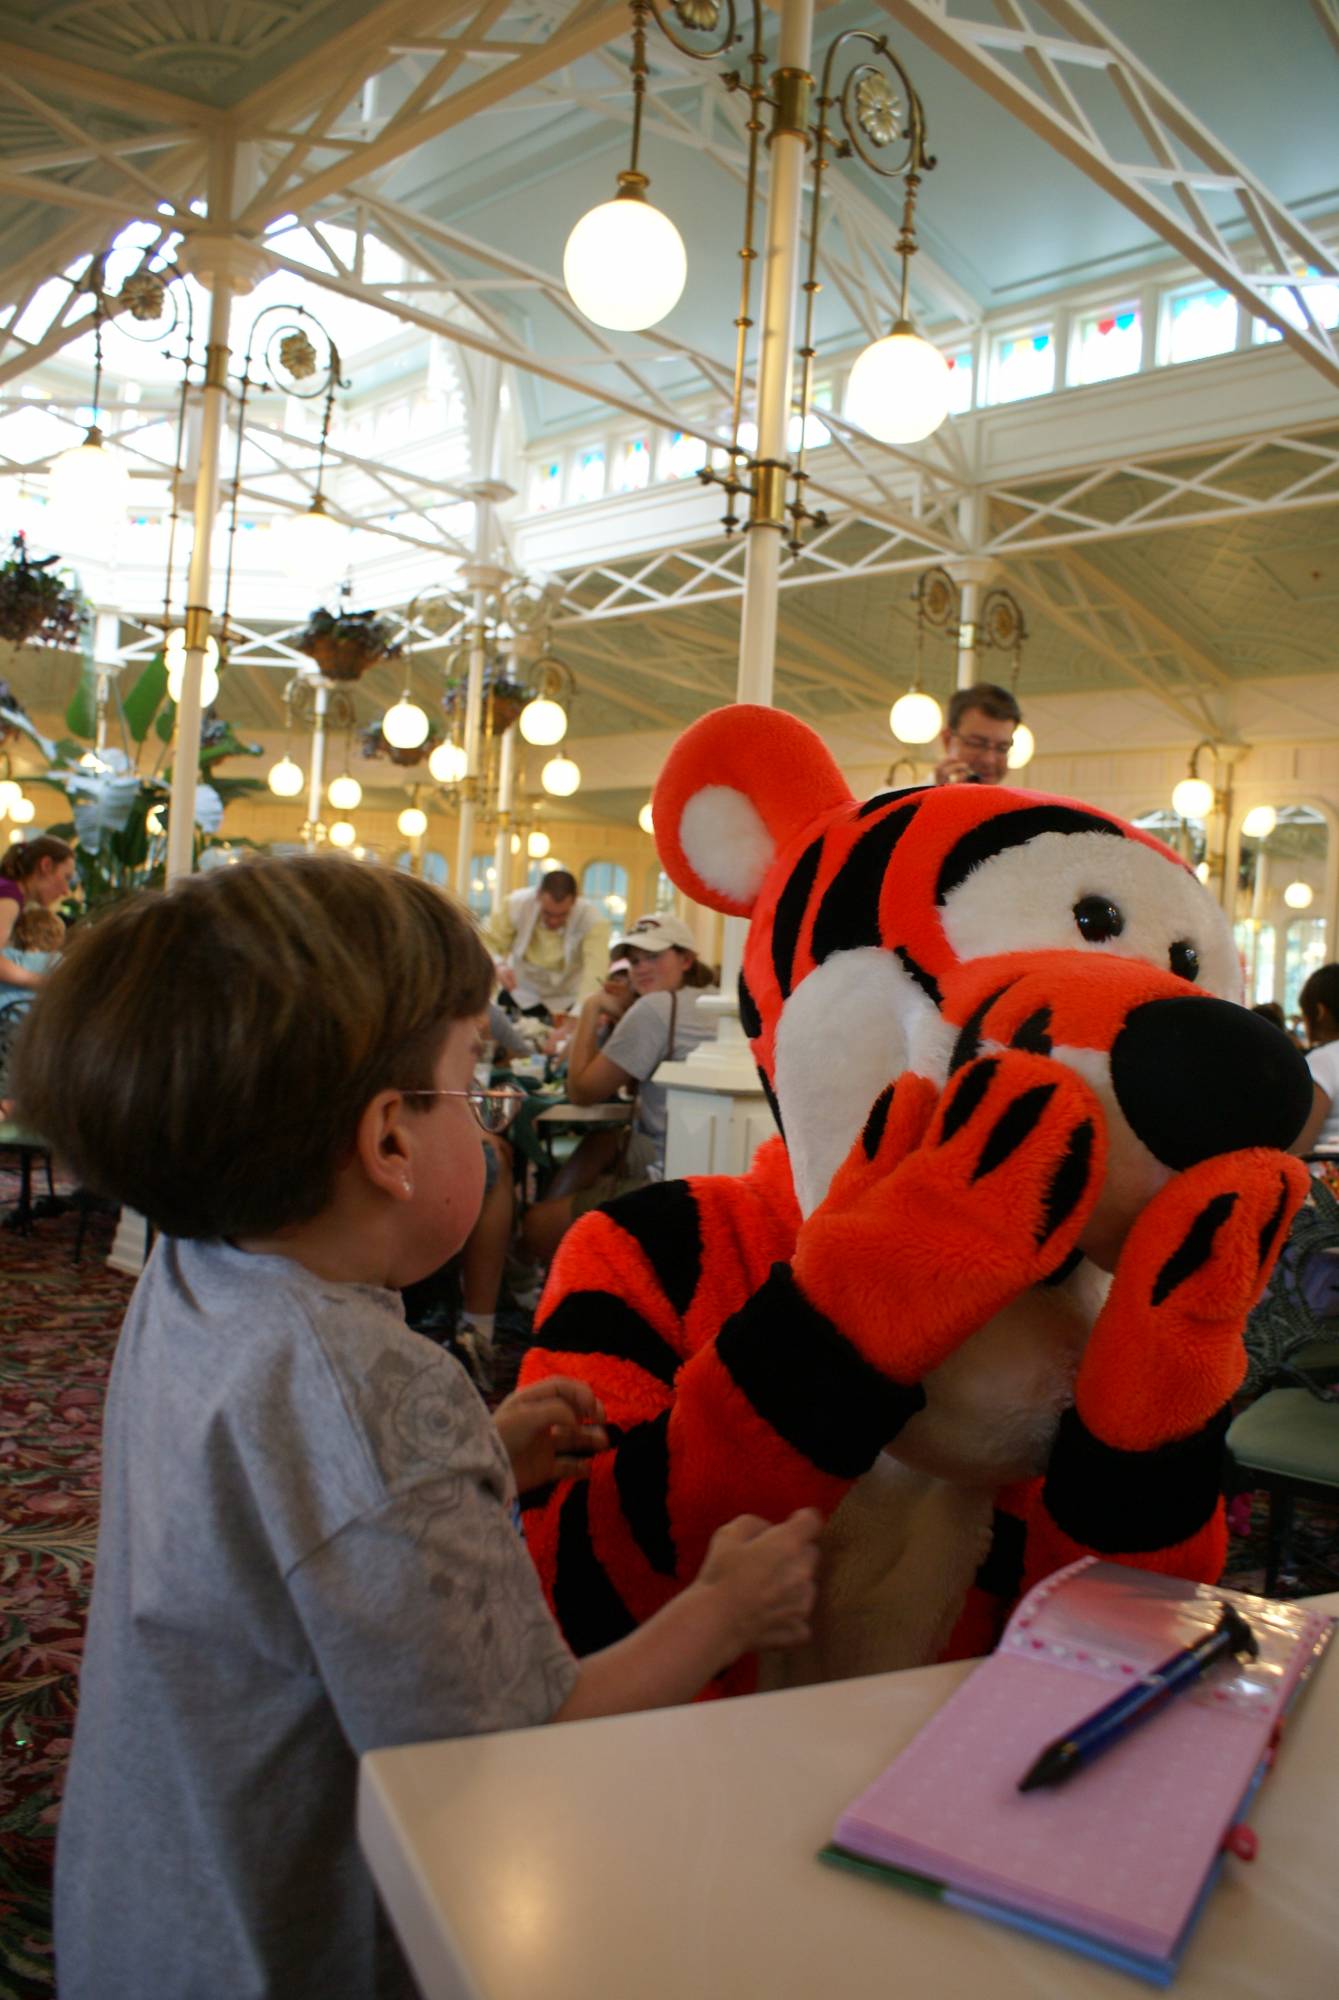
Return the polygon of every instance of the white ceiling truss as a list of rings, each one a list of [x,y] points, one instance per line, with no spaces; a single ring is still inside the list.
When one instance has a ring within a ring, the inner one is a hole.
[[[384,0],[226,111],[150,84],[159,29],[126,0],[46,7],[44,28],[80,15],[131,75],[104,73],[34,49],[0,45],[0,194],[19,198],[0,231],[8,312],[0,315],[0,388],[87,332],[91,302],[76,276],[38,331],[16,332],[48,279],[66,269],[88,272],[128,220],[150,216],[167,233],[230,228],[254,239],[287,215],[306,223],[328,262],[321,270],[265,245],[272,266],[647,425],[720,441],[708,419],[684,416],[684,395],[729,397],[732,361],[659,331],[613,340],[577,313],[556,273],[472,234],[406,191],[434,142],[504,114],[528,113],[537,132],[526,170],[544,174],[543,123],[584,113],[599,143],[631,120],[625,0]],[[969,551],[991,553],[1036,615],[1158,695],[1187,727],[1222,732],[1231,677],[1172,604],[1160,609],[1102,572],[1085,547],[1173,531],[1312,513],[1339,499],[1339,426],[1282,423],[1216,444],[1142,451],[1028,479],[980,477],[979,437],[989,411],[911,451],[885,447],[825,410],[832,445],[810,459],[809,496],[830,518],[782,572],[787,701],[816,719],[887,695],[887,655],[865,634],[833,629],[803,588],[911,573]],[[1276,333],[1329,386],[1339,385],[1339,344],[1309,308],[1299,266],[1339,279],[1336,255],[1079,0],[993,0],[997,20],[974,19],[965,0],[878,0],[883,9]],[[581,685],[656,726],[678,726],[683,702],[728,699],[735,679],[731,608],[743,593],[744,543],[711,534],[655,552],[572,568],[554,637],[582,635]],[[821,276],[867,336],[885,332],[896,300],[895,225],[856,167],[826,174]],[[733,195],[745,171],[743,95],[723,91],[714,65],[690,62],[656,39],[645,110],[647,132],[710,163]],[[466,489],[329,445],[326,459],[367,482],[358,526],[439,555],[468,554],[433,515]],[[299,510],[314,487],[318,449],[258,406],[247,433],[268,462],[247,468],[241,498]],[[188,1],[178,12],[225,31],[239,57],[274,45],[319,11],[319,0]],[[979,325],[980,305],[922,250],[912,269],[919,304],[941,330]],[[239,628],[236,663],[291,670],[291,635]],[[236,161],[237,213],[202,219],[190,211],[224,154]],[[371,236],[402,255],[408,275],[393,287],[367,281],[362,250]],[[1316,19],[1339,52],[1339,0],[1310,0]],[[635,680],[615,620],[640,619]],[[407,631],[410,652],[442,647],[441,634]],[[324,224],[353,229],[352,254],[334,248]],[[561,339],[530,340],[531,321],[560,327]],[[1296,313],[1281,312],[1276,287],[1289,288]],[[143,451],[145,477],[165,467]]]

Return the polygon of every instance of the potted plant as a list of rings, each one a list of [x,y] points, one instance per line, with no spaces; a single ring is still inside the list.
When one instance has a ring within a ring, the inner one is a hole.
[[[534,693],[531,689],[509,678],[504,667],[491,659],[485,666],[482,688],[481,726],[486,733],[499,737],[516,721]],[[459,714],[463,716],[467,695],[467,680],[462,677],[448,683],[442,702],[443,711],[453,722]]]
[[[386,659],[396,657],[392,622],[371,611],[353,612],[343,610],[333,613],[320,607],[311,613],[305,627],[295,642],[297,649],[316,661],[323,675],[329,680],[349,682],[358,680],[367,669]]]
[[[33,643],[67,647],[77,644],[88,613],[80,594],[54,573],[57,555],[34,561],[28,556],[25,536],[21,531],[12,537],[13,555],[0,566],[0,636],[16,644]]]

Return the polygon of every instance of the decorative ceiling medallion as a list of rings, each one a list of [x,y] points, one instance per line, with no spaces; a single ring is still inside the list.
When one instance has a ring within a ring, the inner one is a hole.
[[[721,14],[720,0],[672,0],[673,11],[685,28],[701,33],[710,32],[716,28]]]
[[[882,147],[891,143],[898,137],[900,129],[900,110],[887,80],[876,71],[868,70],[857,83],[855,94],[856,116],[860,128],[876,146]]]
[[[295,380],[306,380],[316,373],[318,362],[317,353],[311,341],[303,331],[297,330],[286,335],[279,344],[279,357],[283,366]]]
[[[156,272],[142,271],[128,275],[118,292],[118,302],[125,305],[134,319],[139,322],[155,322],[163,316],[166,288],[165,280]]]

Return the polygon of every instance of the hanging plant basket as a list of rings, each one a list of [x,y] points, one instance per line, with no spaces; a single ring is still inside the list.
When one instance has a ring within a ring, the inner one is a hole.
[[[394,747],[387,742],[379,722],[368,726],[362,733],[360,739],[361,754],[366,758],[386,758],[398,766],[409,768],[426,762],[438,745],[445,740],[445,731],[430,722],[428,735],[422,744],[410,749]]]
[[[392,623],[371,611],[332,613],[320,607],[311,614],[305,628],[295,642],[297,649],[316,661],[324,677],[332,681],[355,682],[370,668],[397,655]]]
[[[59,557],[54,555],[35,562],[28,557],[25,536],[20,532],[12,537],[13,556],[0,566],[0,637],[17,644],[29,643],[70,647],[78,644],[88,610],[79,594],[53,572]]]
[[[498,738],[514,723],[533,697],[531,689],[501,676],[495,677],[486,670],[482,689],[481,726],[485,733]],[[458,720],[463,724],[467,698],[467,682],[463,679],[449,684],[443,697],[442,708],[453,725]]]

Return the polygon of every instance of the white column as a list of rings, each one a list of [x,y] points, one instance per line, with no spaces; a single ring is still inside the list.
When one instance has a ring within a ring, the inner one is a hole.
[[[463,901],[467,900],[474,838],[475,804],[479,779],[483,672],[486,660],[484,615],[487,591],[477,587],[472,592],[474,620],[469,641],[466,709],[463,746],[466,758],[466,773],[461,785],[456,864],[456,881]],[[464,571],[467,582],[479,566],[471,564]]]
[[[495,841],[494,865],[495,875],[492,891],[491,909],[494,916],[500,914],[511,885],[513,814],[517,727],[513,723],[502,735],[499,745],[498,784],[498,828]]]
[[[93,656],[96,678],[95,748],[100,754],[106,747],[108,731],[108,713],[110,689],[120,670],[119,615],[117,611],[99,608],[95,618]]]
[[[212,533],[218,505],[219,461],[225,403],[232,286],[229,274],[222,264],[211,273],[211,302],[198,462],[195,475],[193,544],[189,569],[185,630],[187,652],[173,744],[173,772],[167,831],[166,878],[168,886],[192,871],[195,796],[198,780],[202,709],[201,688],[206,642],[210,633],[211,615],[209,605]]]
[[[749,517],[736,699],[770,705],[773,697],[779,573],[786,522],[787,433],[792,409],[796,312],[802,238],[802,197],[808,143],[803,115],[790,122],[778,116],[770,141],[770,162],[757,375],[757,463]],[[792,90],[778,88],[788,73],[809,79],[814,0],[780,0],[779,70],[773,77],[773,93],[785,105],[796,101]],[[807,106],[807,89],[800,99]]]
[[[329,703],[329,687],[323,678],[315,683],[307,819],[306,848],[313,852],[318,844],[317,827],[321,817],[323,801],[326,740],[326,719]]]

